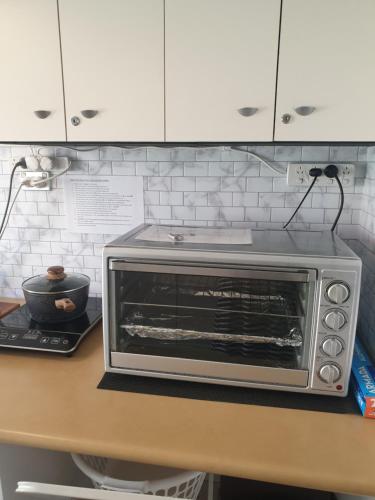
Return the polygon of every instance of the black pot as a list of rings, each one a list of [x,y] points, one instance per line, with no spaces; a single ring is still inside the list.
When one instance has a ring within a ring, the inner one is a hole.
[[[47,275],[43,275],[35,276],[24,281],[22,287],[26,302],[33,320],[39,323],[54,323],[71,321],[79,317],[85,313],[88,297],[90,281],[89,277],[83,274],[73,273],[65,273],[63,267],[59,266],[54,266],[47,269]]]

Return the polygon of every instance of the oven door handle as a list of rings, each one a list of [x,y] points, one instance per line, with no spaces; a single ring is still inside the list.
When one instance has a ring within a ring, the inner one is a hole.
[[[215,267],[205,267],[170,264],[149,263],[145,263],[138,261],[131,261],[112,259],[109,262],[109,269],[115,271],[127,271],[166,274],[209,276],[237,278],[246,278],[251,279],[296,282],[302,282],[306,283],[310,281],[313,276],[313,271],[304,269],[304,270],[297,269],[292,271],[290,270],[285,271],[273,270],[237,268],[231,268],[225,267],[221,268]]]

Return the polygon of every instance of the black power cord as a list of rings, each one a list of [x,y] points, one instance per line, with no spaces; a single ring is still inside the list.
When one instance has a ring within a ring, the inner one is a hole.
[[[10,175],[10,179],[7,198],[5,209],[1,223],[0,228],[0,234],[2,233],[7,214],[9,208],[14,177],[17,168],[21,166],[23,168],[27,168],[26,163],[24,158],[20,159],[22,160],[17,161],[12,170]]]
[[[336,217],[331,228],[332,233],[335,230],[341,216],[343,210],[344,202],[344,193],[342,184],[338,176],[338,167],[332,164],[327,166],[324,170],[324,175],[325,175],[329,178],[334,178],[336,181],[338,185],[340,192],[340,204],[338,212]]]
[[[318,177],[322,176],[322,169],[318,168],[314,168],[310,169],[309,174],[313,178],[313,180],[301,201],[286,224],[282,228],[286,229],[293,219],[294,217],[297,213],[314,186],[316,182]]]

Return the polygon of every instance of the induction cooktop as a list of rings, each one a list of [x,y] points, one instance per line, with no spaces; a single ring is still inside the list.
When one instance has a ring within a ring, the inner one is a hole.
[[[76,350],[82,340],[91,329],[100,321],[102,314],[102,304],[100,298],[89,298],[85,313],[78,318],[69,322],[51,324],[45,323],[41,324],[36,322],[32,319],[26,304],[0,319],[0,348],[9,348],[27,350],[45,351],[59,354],[70,355]]]

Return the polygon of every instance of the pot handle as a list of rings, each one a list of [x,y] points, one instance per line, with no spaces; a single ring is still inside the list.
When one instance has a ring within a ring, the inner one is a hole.
[[[60,310],[64,310],[64,312],[73,312],[76,308],[76,306],[72,300],[68,298],[61,298],[63,299],[59,299],[55,300],[55,307]]]

